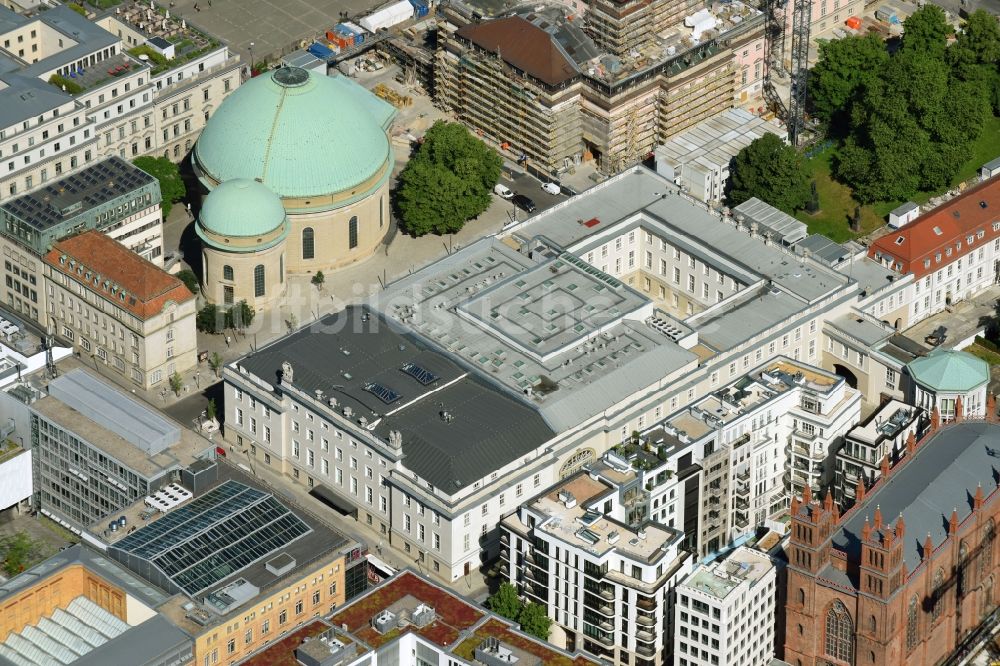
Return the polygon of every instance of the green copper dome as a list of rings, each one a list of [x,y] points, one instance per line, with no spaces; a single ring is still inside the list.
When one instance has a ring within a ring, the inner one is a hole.
[[[204,199],[196,230],[201,239],[210,245],[233,251],[240,251],[235,248],[220,243],[218,239],[208,236],[205,232],[228,238],[250,238],[268,235],[285,225],[284,232],[264,245],[259,245],[248,250],[261,249],[272,246],[286,237],[288,232],[285,211],[280,198],[259,182],[247,179],[235,179],[221,183]]]
[[[327,195],[348,191],[376,175],[390,159],[391,150],[386,131],[396,110],[354,82],[325,76],[288,66],[249,80],[232,93],[213,114],[196,143],[193,155],[196,167],[211,179],[221,182],[237,178],[257,179],[281,198],[296,198]]]
[[[959,393],[968,391],[987,383],[991,377],[988,362],[966,352],[939,348],[927,355],[911,361],[907,366],[912,377],[919,384],[936,392],[950,392]]]

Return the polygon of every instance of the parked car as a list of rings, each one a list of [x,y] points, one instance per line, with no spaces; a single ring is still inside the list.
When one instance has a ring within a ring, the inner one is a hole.
[[[541,187],[542,190],[549,194],[554,195],[559,195],[561,192],[561,188],[559,184],[555,182],[545,182]]]
[[[504,199],[511,199],[515,196],[513,191],[512,191],[503,184],[498,183],[494,187],[493,192],[497,195]]]
[[[530,214],[536,210],[536,205],[528,196],[517,194],[512,197],[512,202],[519,208]]]

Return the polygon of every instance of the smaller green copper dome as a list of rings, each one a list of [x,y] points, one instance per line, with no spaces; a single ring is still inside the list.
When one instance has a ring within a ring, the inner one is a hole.
[[[287,236],[286,214],[280,198],[264,185],[250,179],[234,179],[221,184],[208,194],[203,203],[196,229],[199,236],[205,243],[233,251],[240,251],[235,248],[220,244],[219,240],[210,237],[205,233],[228,238],[250,238],[270,235],[284,225],[285,229],[277,238],[269,239],[268,243],[247,249],[262,249],[272,246]]]
[[[959,393],[969,391],[988,382],[990,378],[989,366],[987,362],[969,353],[955,350],[936,349],[926,356],[915,359],[908,364],[909,373],[917,383],[936,392],[948,392]]]

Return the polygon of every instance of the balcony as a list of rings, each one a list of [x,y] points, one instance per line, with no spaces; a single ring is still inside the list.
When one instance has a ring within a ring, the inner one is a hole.
[[[509,544],[509,540],[508,533],[504,531],[505,532],[501,532],[500,538],[500,542],[504,545],[508,545]]]
[[[509,560],[509,553],[507,549],[508,548],[501,548],[499,552],[501,558],[505,560]]]
[[[638,597],[636,604],[638,608],[648,611],[655,611],[656,607],[655,601],[651,599],[643,597]]]
[[[644,626],[655,626],[655,618],[649,616],[641,613],[637,615],[637,623]]]
[[[812,442],[816,440],[818,436],[818,432],[814,430],[813,432],[808,432],[800,428],[795,428],[793,431],[793,435],[798,438],[808,442]]]
[[[735,491],[735,495],[738,496],[748,497],[750,492],[750,488],[749,484],[741,484],[736,487]]]
[[[636,636],[637,640],[649,643],[656,641],[656,637],[655,633],[641,629],[636,632]]]
[[[749,505],[748,499],[737,498],[735,502],[735,508],[738,510],[744,510],[748,509]]]
[[[744,483],[749,482],[750,478],[750,473],[749,469],[742,471],[736,475],[737,480]]]
[[[656,649],[651,646],[643,644],[637,644],[636,652],[641,655],[648,657],[653,657],[656,653]]]

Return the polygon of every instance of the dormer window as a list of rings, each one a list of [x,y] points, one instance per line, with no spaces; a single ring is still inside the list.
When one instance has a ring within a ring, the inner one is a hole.
[[[905,241],[905,237],[901,235],[895,240],[895,244],[897,245],[901,245]]]

